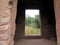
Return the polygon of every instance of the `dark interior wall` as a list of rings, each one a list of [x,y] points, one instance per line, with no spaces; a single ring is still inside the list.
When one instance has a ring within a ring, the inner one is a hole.
[[[42,9],[41,11],[42,15],[41,16],[42,20],[41,18],[42,22],[42,33],[44,36],[45,37],[52,38],[50,37],[55,37],[56,39],[56,34],[55,23],[56,25],[55,18],[54,9],[53,0],[43,0],[42,2],[43,4],[41,9]],[[45,31],[45,29],[46,29],[46,30]]]
[[[17,12],[16,25],[16,32],[15,39],[22,38],[24,37],[24,31],[25,27],[24,29],[25,25],[25,11],[24,13],[25,9],[40,9],[40,12],[41,16],[40,14],[41,18],[41,30],[42,36],[41,37],[47,38],[56,37],[55,24],[55,17],[54,12],[53,1],[51,0],[18,0]]]
[[[48,25],[49,29],[50,37],[55,37],[56,39],[56,26],[55,28],[56,24],[55,18],[54,7],[53,2],[48,4],[50,5],[48,9],[49,9],[49,10],[48,14],[49,12],[48,20]]]
[[[21,5],[18,3],[18,6],[17,6],[17,17],[16,17],[16,35],[15,35],[15,38],[19,39],[19,38],[22,38],[24,34],[24,31],[25,29],[24,29],[26,27],[24,26],[25,25],[25,15],[24,15],[24,8],[23,8],[23,5]],[[19,5],[20,5],[20,6]]]

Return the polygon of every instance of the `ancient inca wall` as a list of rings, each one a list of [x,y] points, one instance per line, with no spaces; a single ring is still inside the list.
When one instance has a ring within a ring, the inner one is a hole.
[[[14,45],[14,40],[13,40],[15,32],[15,21],[16,15],[16,11],[17,7],[16,9],[17,5],[17,0],[0,0],[0,45]]]
[[[54,5],[55,11],[56,23],[56,29],[57,37],[57,41],[58,45],[60,45],[60,0],[54,0]]]

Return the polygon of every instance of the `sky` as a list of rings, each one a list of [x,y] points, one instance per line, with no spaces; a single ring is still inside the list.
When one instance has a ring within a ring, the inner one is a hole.
[[[38,9],[32,10],[33,9],[28,9],[26,10],[25,11],[25,15],[27,16],[28,15],[32,17],[35,17],[35,15],[39,15],[39,10]]]

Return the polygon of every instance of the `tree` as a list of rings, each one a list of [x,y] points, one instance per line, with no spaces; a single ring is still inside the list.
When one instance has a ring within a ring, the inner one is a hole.
[[[26,17],[25,22],[26,27],[27,26],[31,26],[35,28],[40,28],[40,16],[39,15],[35,15],[35,17],[34,18],[29,16]]]
[[[39,15],[35,15],[35,24],[36,28],[40,28],[40,16]]]
[[[33,22],[32,21],[33,18],[29,16],[27,17],[26,17],[25,21],[25,25],[29,25]]]

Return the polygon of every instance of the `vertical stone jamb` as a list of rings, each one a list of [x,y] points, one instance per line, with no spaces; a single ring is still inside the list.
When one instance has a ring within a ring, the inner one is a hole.
[[[17,0],[0,0],[0,45],[14,45],[14,41],[13,40],[15,32],[15,22],[16,14],[17,4]]]
[[[56,27],[57,39],[57,44],[60,45],[60,0],[54,0],[54,5],[55,11],[56,23]]]

